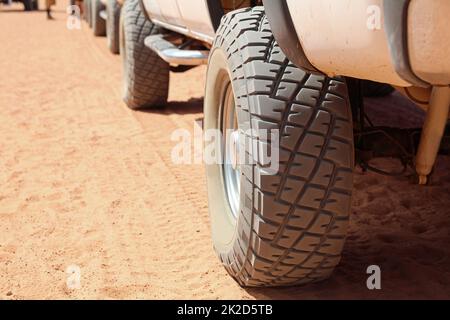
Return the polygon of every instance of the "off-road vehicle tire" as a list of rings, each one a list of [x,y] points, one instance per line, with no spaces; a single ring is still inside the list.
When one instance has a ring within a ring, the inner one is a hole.
[[[152,50],[145,46],[144,41],[147,36],[160,33],[161,29],[155,25],[145,17],[138,0],[126,0],[123,6],[120,19],[121,23],[120,32],[120,52],[122,57],[123,65],[124,99],[129,108],[134,109],[160,107],[166,105],[168,96],[169,80],[169,64],[164,61]]]
[[[206,163],[208,198],[214,247],[227,271],[243,286],[267,287],[296,285],[319,281],[328,278],[339,262],[346,235],[351,203],[354,155],[351,111],[346,84],[343,79],[314,75],[296,67],[283,54],[273,36],[263,8],[256,7],[234,11],[223,18],[211,51],[206,81],[204,130],[218,129],[223,132],[229,117],[228,105],[235,106],[236,122],[239,134],[248,134],[251,143],[237,144],[246,155],[257,155],[257,163],[245,162],[239,166],[237,181],[240,191],[237,197],[238,206],[234,212],[232,204],[236,198],[231,199],[227,179],[226,165]],[[279,142],[279,168],[270,175],[265,175],[268,171],[267,162],[263,163],[260,156],[264,149],[275,141]],[[279,130],[279,137],[276,141],[265,138],[258,132],[267,129]]]
[[[117,0],[108,0],[107,9],[106,7],[107,12],[106,31],[108,47],[113,54],[119,54],[120,50],[120,45],[119,41],[120,35],[120,16],[121,8]]]
[[[101,10],[105,10],[105,6],[103,4],[100,0],[91,0],[92,10],[92,16],[91,14],[92,22],[92,26],[93,32],[95,36],[105,36],[106,34],[106,22],[100,15]]]
[[[82,9],[82,17],[84,21],[88,22],[87,13],[88,12],[87,7],[87,1],[89,0],[83,0],[82,5],[83,6]]]
[[[92,23],[91,18],[92,14],[91,1],[93,0],[83,0],[85,7],[85,15],[86,21],[89,27],[92,27]]]

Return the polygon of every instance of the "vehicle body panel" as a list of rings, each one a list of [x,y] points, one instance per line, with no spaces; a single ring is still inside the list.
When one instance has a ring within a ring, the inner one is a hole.
[[[412,86],[445,85],[450,84],[450,35],[447,27],[447,18],[450,14],[450,1],[445,0],[278,0],[265,0],[264,4],[270,20],[273,8],[285,7],[285,11],[277,15],[275,20],[270,21],[276,37],[281,47],[292,61],[296,62],[292,52],[302,52],[304,63],[298,65],[307,69],[324,73],[331,76],[339,75],[382,82],[402,87]],[[222,3],[218,0],[142,0],[147,14],[153,22],[165,28],[211,44],[215,35],[215,28],[210,6],[214,1]],[[291,20],[291,29],[284,28],[281,38],[297,38],[289,45],[282,41],[276,31],[277,26]]]
[[[176,0],[153,0],[158,3],[159,10],[158,12],[159,16],[154,17],[159,20],[175,26],[184,27],[184,22],[181,16],[181,13],[178,6],[178,1]]]
[[[298,37],[308,59],[317,69],[329,75],[347,75],[356,78],[369,79],[380,82],[386,82],[400,86],[409,85],[398,76],[391,62],[391,58],[386,35],[382,27],[378,28],[374,20],[374,26],[370,25],[368,10],[373,5],[374,15],[373,19],[377,19],[377,14],[381,14],[382,0],[291,0],[287,0],[288,5]],[[376,6],[381,9],[376,12]]]
[[[298,65],[314,69],[332,76],[339,75],[382,82],[404,87],[409,86],[450,85],[450,34],[447,20],[450,15],[450,1],[446,0],[303,0],[281,0],[277,3],[267,0],[264,3],[275,35],[281,47],[290,58],[295,62],[294,52],[302,56]],[[286,32],[287,26],[282,29],[278,25],[291,20],[291,29]],[[295,35],[285,35],[290,33]]]
[[[208,43],[212,43],[215,35],[215,31],[209,10],[208,1],[204,0],[143,0],[144,7],[148,15],[154,23],[168,29],[191,37]]]
[[[439,85],[446,85],[450,84],[450,27],[448,27],[450,15],[450,0],[413,0],[409,6],[408,23],[409,55],[412,68],[417,76],[429,83],[433,83]]]

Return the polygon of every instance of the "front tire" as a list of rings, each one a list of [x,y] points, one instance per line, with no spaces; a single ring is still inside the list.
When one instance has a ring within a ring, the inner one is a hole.
[[[120,15],[121,9],[119,3],[115,0],[108,0],[107,11],[106,31],[108,47],[113,54],[119,54],[120,50],[120,44],[119,40],[120,36]]]
[[[167,103],[169,84],[169,64],[164,61],[152,50],[145,46],[144,41],[147,36],[160,33],[162,30],[147,19],[142,11],[138,0],[126,0],[123,6],[120,19],[121,23],[120,34],[120,52],[122,57],[123,65],[124,100],[130,109],[135,109],[159,107],[163,106]]]
[[[273,37],[266,15],[261,7],[233,11],[223,19],[211,51],[206,83],[205,102],[205,130],[220,130],[225,135],[224,128],[234,127],[242,138],[246,136],[251,140],[240,149],[245,155],[258,155],[255,163],[248,162],[238,165],[237,178],[228,178],[228,164],[206,164],[209,208],[210,212],[214,247],[226,269],[242,286],[268,287],[293,285],[319,281],[328,278],[339,261],[346,235],[351,203],[353,168],[353,137],[351,111],[345,82],[340,78],[331,78],[311,74],[295,66],[286,58]],[[268,130],[279,130],[279,169],[268,175],[267,163],[259,157],[264,149],[274,142],[266,139],[259,133]],[[234,158],[226,153],[234,149],[225,145],[225,159]]]

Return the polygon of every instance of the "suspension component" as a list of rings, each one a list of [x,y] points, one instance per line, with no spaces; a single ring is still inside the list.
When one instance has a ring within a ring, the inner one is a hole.
[[[429,176],[431,173],[435,164],[449,115],[450,103],[450,87],[433,87],[426,117],[421,136],[419,147],[415,161],[419,184],[423,185],[428,184]]]

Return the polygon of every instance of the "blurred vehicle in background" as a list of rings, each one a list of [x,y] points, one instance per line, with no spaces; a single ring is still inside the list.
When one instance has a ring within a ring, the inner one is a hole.
[[[106,36],[109,49],[112,53],[117,54],[119,53],[119,29],[120,13],[124,0],[84,0],[84,17],[88,24],[93,30],[94,36]]]
[[[29,11],[38,10],[38,0],[1,0],[0,2],[6,5],[10,4],[13,2],[19,2],[23,3],[25,12],[26,11]]]

